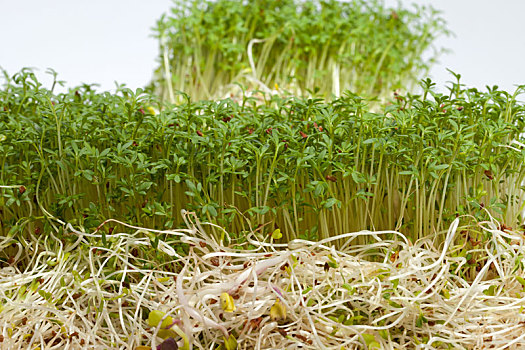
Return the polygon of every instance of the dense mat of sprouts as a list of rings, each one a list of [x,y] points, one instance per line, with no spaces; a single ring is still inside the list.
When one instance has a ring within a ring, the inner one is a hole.
[[[388,96],[392,90],[403,87],[410,91],[419,78],[425,75],[441,51],[433,46],[436,37],[448,33],[439,12],[427,5],[414,5],[409,8],[385,6],[384,1],[368,0],[337,1],[313,0],[300,1],[294,0],[268,1],[192,0],[175,2],[170,10],[158,20],[153,32],[159,43],[158,67],[155,71],[151,87],[163,99],[173,101],[180,100],[175,91],[184,91],[196,100],[221,98],[229,94],[232,84],[239,83],[259,89],[268,89],[276,84],[297,95],[330,98],[348,89],[360,95]]]
[[[423,95],[398,95],[384,110],[372,113],[369,108],[370,101],[349,93],[333,101],[248,93],[240,100],[188,101],[179,105],[160,104],[154,96],[122,87],[114,94],[97,92],[92,86],[85,85],[57,94],[43,87],[29,69],[12,76],[0,91],[0,234],[26,235],[26,231],[46,231],[42,207],[55,217],[92,231],[108,217],[154,229],[185,227],[179,215],[181,209],[195,210],[201,220],[212,222],[241,237],[253,227],[264,225],[263,230],[281,229],[285,241],[297,238],[315,240],[346,232],[391,229],[399,230],[415,241],[436,231],[445,231],[457,215],[480,213],[484,207],[498,220],[514,227],[519,222],[525,199],[525,191],[521,185],[525,179],[525,107],[523,100],[524,85],[511,94],[494,87],[485,92],[465,88],[459,81],[449,86],[450,94],[439,94],[430,80],[422,81]]]
[[[186,212],[185,218],[189,228],[171,231],[157,231],[117,223],[125,232],[106,235],[80,232],[67,224],[72,240],[60,240],[52,234],[15,243],[10,237],[0,237],[2,250],[15,254],[9,265],[0,269],[0,348],[53,349],[72,348],[154,349],[164,341],[155,335],[168,332],[181,349],[236,348],[231,342],[223,344],[225,339],[237,339],[236,349],[370,349],[507,348],[525,344],[523,307],[525,303],[523,268],[525,250],[523,233],[490,221],[465,226],[468,218],[462,217],[453,222],[441,247],[437,251],[430,237],[412,243],[396,231],[349,233],[315,242],[300,240],[279,244],[252,234],[244,244],[236,244],[224,236],[224,244],[206,234],[201,224]],[[474,263],[460,253],[466,245],[465,233],[477,232],[484,237],[469,254],[475,254],[478,270],[470,279],[466,272]],[[170,320],[170,327],[179,333],[148,326],[147,316],[155,310]],[[375,243],[364,245],[351,245],[358,236],[369,236]],[[156,246],[157,256],[141,254],[152,246]],[[225,292],[231,297],[226,305],[220,302]],[[116,225],[112,219],[103,225]]]

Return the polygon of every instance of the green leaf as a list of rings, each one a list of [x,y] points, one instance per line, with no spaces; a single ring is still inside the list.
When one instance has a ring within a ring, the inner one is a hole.
[[[157,327],[161,320],[166,314],[163,312],[158,310],[154,310],[149,313],[147,322],[150,327]],[[166,328],[172,324],[174,319],[170,316],[168,316],[162,321],[161,328]]]
[[[337,205],[340,209],[341,205],[341,201],[338,200],[338,199],[332,197],[328,199],[327,199],[324,204],[324,208],[328,209],[337,204]]]
[[[428,322],[426,318],[424,317],[423,313],[420,313],[417,319],[416,320],[416,326],[418,327],[422,327],[423,323],[427,323]]]
[[[356,288],[349,285],[349,284],[346,283],[341,286],[346,289],[349,293],[351,295],[355,294]]]
[[[185,180],[185,182],[188,188],[191,192],[195,192],[196,190],[196,186],[189,180]]]
[[[93,175],[92,177],[93,172],[88,170],[84,170],[83,172],[83,176],[89,181],[92,181],[93,179]]]
[[[226,292],[223,292],[220,296],[220,303],[221,307],[225,312],[229,312],[230,313],[235,311],[236,307],[232,296]]]
[[[256,213],[262,215],[264,215],[270,211],[270,207],[268,206],[264,206],[260,207],[255,207],[250,210],[252,210]]]
[[[491,285],[490,287],[483,291],[483,295],[484,294],[488,296],[494,296],[496,291],[496,287],[495,285]]]
[[[282,238],[282,234],[280,229],[275,229],[272,234],[272,238],[275,240],[278,240]]]
[[[315,197],[320,197],[324,192],[324,185],[322,183],[318,183],[315,187],[314,193]]]
[[[329,258],[329,262],[328,263],[329,267],[334,268],[338,268],[338,266],[337,261],[331,256],[333,255],[329,255],[328,258]]]
[[[392,287],[394,290],[397,289],[397,288],[399,284],[399,279],[396,279],[392,280]]]
[[[355,183],[366,183],[366,179],[365,179],[364,175],[356,171],[353,171],[351,175]]]
[[[395,308],[400,308],[404,307],[402,305],[395,302],[391,300],[389,300],[389,305]]]
[[[459,128],[458,124],[452,119],[448,119],[449,122],[452,126],[454,131],[457,131]]]
[[[441,164],[434,167],[435,170],[441,170],[446,169],[450,166],[447,164]]]
[[[235,337],[231,334],[230,334],[228,338],[223,337],[224,345],[224,349],[227,350],[236,350],[237,348],[237,341]]]
[[[216,217],[218,214],[216,208],[212,205],[207,205],[207,210],[210,214],[212,217]]]
[[[380,344],[376,341],[375,336],[372,334],[363,333],[362,335],[366,345],[369,350],[375,349],[379,349],[381,348]]]
[[[287,319],[286,318],[286,309],[285,305],[280,302],[280,299],[277,299],[272,307],[271,306],[270,313],[270,317],[272,321],[281,320]]]

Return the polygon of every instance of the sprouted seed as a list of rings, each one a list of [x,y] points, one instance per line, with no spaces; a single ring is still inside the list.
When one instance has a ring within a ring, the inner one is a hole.
[[[319,349],[392,348],[455,349],[525,346],[523,329],[525,300],[523,274],[525,250],[523,233],[500,226],[494,219],[472,225],[461,225],[470,218],[462,216],[453,221],[440,248],[436,249],[430,236],[412,243],[401,233],[393,231],[361,231],[328,238],[320,241],[296,240],[283,244],[261,241],[253,233],[241,246],[230,244],[221,246],[190,213],[184,213],[188,229],[162,231],[164,238],[154,259],[130,254],[134,248],[151,246],[148,234],[161,234],[156,230],[136,227],[133,232],[107,235],[108,244],[101,247],[98,232],[86,233],[67,225],[66,229],[79,238],[80,244],[67,242],[51,250],[53,235],[39,241],[25,241],[23,258],[30,261],[23,271],[14,263],[0,269],[0,332],[3,337],[2,348],[13,348],[22,344],[27,348],[93,348],[106,347],[117,349],[177,348],[188,349]],[[469,262],[463,250],[462,234],[468,230],[482,232],[488,239],[474,248],[479,270],[473,279],[468,277]],[[337,250],[333,243],[339,240],[351,241],[361,236],[369,236],[375,242],[366,245],[342,244]],[[169,248],[187,244],[187,255],[172,254]],[[14,243],[13,238],[0,237],[3,248]],[[121,227],[130,230],[130,226],[122,223]]]
[[[228,96],[242,84],[254,89],[279,92],[288,91],[296,95],[312,95],[330,98],[347,89],[362,95],[384,96],[401,87],[410,88],[420,76],[424,76],[441,51],[432,45],[436,38],[448,32],[439,12],[425,4],[406,8],[388,8],[383,1],[369,0],[336,1],[258,0],[248,1],[192,0],[175,2],[173,7],[157,21],[153,34],[159,41],[159,63],[149,88],[166,100],[175,101],[182,97],[175,94],[176,90],[184,91],[196,100]],[[423,51],[430,55],[428,59],[422,59]]]
[[[413,241],[437,232],[445,232],[457,215],[470,214],[483,221],[485,207],[499,221],[513,227],[523,221],[525,168],[525,107],[522,101],[525,84],[510,93],[493,87],[484,92],[465,87],[459,74],[453,74],[456,81],[447,87],[450,93],[439,93],[430,78],[421,82],[422,95],[395,93],[390,104],[372,113],[373,101],[346,91],[338,99],[329,100],[260,94],[261,101],[244,94],[239,100],[195,101],[187,94],[185,102],[178,105],[164,104],[140,89],[133,91],[123,87],[113,94],[98,92],[87,84],[57,95],[44,87],[27,68],[9,78],[0,92],[0,130],[9,130],[9,136],[0,145],[0,235],[40,236],[48,224],[44,219],[51,216],[91,231],[109,218],[155,229],[185,227],[179,215],[181,209],[193,210],[201,221],[212,222],[220,226],[209,230],[210,235],[223,234],[221,228],[240,239],[253,230],[262,236],[270,235],[277,244],[300,238],[315,240],[347,232],[393,229],[402,232]],[[103,234],[111,235],[112,225],[105,225]],[[355,243],[364,244],[368,236],[362,235]],[[444,238],[442,234],[435,242],[439,245]]]

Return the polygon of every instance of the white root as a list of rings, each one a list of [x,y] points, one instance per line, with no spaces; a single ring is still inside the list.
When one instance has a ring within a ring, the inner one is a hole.
[[[175,318],[177,325],[187,336],[191,348],[214,348],[231,334],[236,334],[239,349],[285,348],[290,349],[334,349],[363,347],[363,339],[373,339],[383,348],[414,349],[436,349],[449,346],[457,348],[525,347],[523,329],[525,301],[524,287],[518,278],[524,275],[525,249],[522,233],[498,229],[499,225],[493,221],[479,223],[477,229],[490,238],[472,250],[479,258],[479,270],[468,279],[462,275],[469,269],[466,258],[460,254],[463,244],[458,243],[461,218],[452,223],[439,250],[431,248],[430,238],[411,243],[400,232],[390,231],[348,233],[316,242],[296,240],[284,245],[257,241],[254,235],[247,237],[254,250],[220,246],[215,238],[207,235],[199,222],[192,223],[187,215],[189,230],[158,231],[122,224],[135,232],[106,235],[108,246],[98,246],[101,235],[68,228],[78,239],[59,244],[49,239],[22,248],[27,252],[16,256],[19,260],[36,252],[23,272],[16,264],[0,269],[0,330],[5,348],[15,348],[20,344],[43,348],[53,347],[130,349],[142,345],[157,345],[162,339],[154,339],[157,330],[149,328],[143,320],[153,310],[160,310]],[[168,237],[160,243],[156,260],[150,260],[131,254],[135,248],[152,249],[149,237],[159,232]],[[286,308],[286,319],[278,321],[270,320],[270,310],[277,300]],[[231,312],[223,311],[218,300],[223,291],[232,295],[236,308]],[[366,245],[345,244],[337,250],[331,243],[343,239],[347,241],[366,235],[371,243]],[[174,247],[184,241],[191,247],[184,255]],[[10,246],[12,238],[0,237],[3,246]]]

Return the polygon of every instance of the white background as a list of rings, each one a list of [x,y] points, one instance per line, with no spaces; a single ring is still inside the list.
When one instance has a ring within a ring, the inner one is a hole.
[[[98,83],[103,90],[114,90],[116,81],[134,89],[148,83],[154,69],[158,48],[156,40],[150,36],[152,32],[151,28],[162,13],[168,11],[172,2],[168,0],[15,0],[0,0],[0,66],[12,75],[23,67],[34,67],[38,69],[43,80],[45,68],[51,67],[59,73],[59,79],[65,80],[70,87],[82,83]],[[451,49],[451,53],[441,56],[440,61],[431,71],[431,77],[441,87],[452,78],[446,68],[461,74],[463,83],[483,89],[487,85],[496,85],[513,92],[516,84],[525,84],[525,0],[434,0],[418,2],[429,4],[442,11],[450,29],[456,36],[442,37],[436,42],[436,46]],[[409,6],[413,1],[401,0],[402,6]],[[398,1],[386,0],[387,4],[395,6]]]

